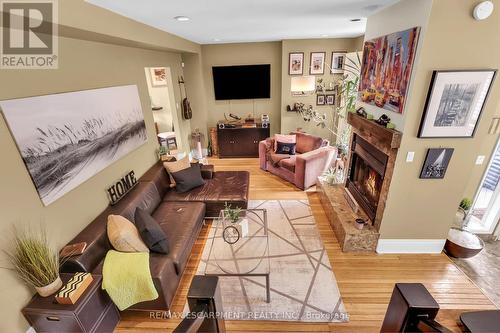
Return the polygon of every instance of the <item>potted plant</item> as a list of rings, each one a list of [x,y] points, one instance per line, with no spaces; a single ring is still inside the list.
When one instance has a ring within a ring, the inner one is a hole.
[[[226,202],[225,204],[225,208],[223,212],[223,217],[233,225],[238,231],[241,237],[247,237],[248,235],[248,220],[245,218],[241,217],[241,215],[242,209],[238,207],[234,208],[230,207],[232,206]]]
[[[459,218],[462,223],[462,227],[464,227],[467,225],[468,221],[469,212],[471,208],[473,203],[471,199],[467,198],[463,198],[460,203],[459,206],[457,213],[457,218]]]
[[[59,275],[59,253],[49,243],[45,230],[41,229],[35,232],[24,229],[22,232],[15,228],[12,243],[12,249],[4,251],[18,276],[22,280],[28,285],[34,287],[40,296],[45,297],[52,295],[62,287],[62,282]]]

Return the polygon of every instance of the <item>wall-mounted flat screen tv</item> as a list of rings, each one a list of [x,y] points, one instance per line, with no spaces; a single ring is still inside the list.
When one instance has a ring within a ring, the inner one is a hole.
[[[215,97],[216,100],[249,99],[257,99],[270,98],[270,64],[264,64],[260,65],[221,66],[216,66],[212,67]]]

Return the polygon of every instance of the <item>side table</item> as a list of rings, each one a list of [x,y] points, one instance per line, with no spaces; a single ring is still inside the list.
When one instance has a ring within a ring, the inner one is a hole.
[[[93,280],[91,284],[74,305],[70,305],[58,304],[55,300],[54,295],[47,297],[42,297],[37,294],[31,300],[22,310],[24,316],[37,333],[71,333],[112,333],[121,318],[118,310],[105,291],[101,290],[102,275],[92,274]],[[61,273],[61,277],[64,286],[74,274]]]

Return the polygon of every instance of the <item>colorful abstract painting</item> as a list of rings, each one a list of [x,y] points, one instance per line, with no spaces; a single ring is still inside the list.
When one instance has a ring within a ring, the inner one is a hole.
[[[384,109],[402,114],[406,100],[418,38],[420,27],[415,27],[407,30],[394,33],[367,41],[364,45],[360,84],[359,86],[358,99],[366,103],[371,104]]]

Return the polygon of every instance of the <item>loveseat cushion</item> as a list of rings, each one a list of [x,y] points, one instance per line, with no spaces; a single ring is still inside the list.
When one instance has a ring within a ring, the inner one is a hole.
[[[279,164],[278,165],[292,172],[295,172],[296,156],[290,156],[290,158],[280,160]]]
[[[181,275],[187,262],[193,246],[203,225],[205,210],[205,204],[197,202],[162,202],[152,215],[166,234],[169,245],[169,252],[168,256],[173,260],[177,275]]]
[[[304,133],[299,132],[295,132],[297,133],[293,133],[296,135],[296,152],[299,153],[304,153],[320,148],[324,140],[320,137]]]
[[[185,193],[178,193],[174,191],[168,191],[162,200],[165,202],[204,202],[206,205],[206,211],[205,216],[210,217],[217,217],[219,213],[224,207],[225,202],[229,203],[234,207],[247,208],[249,187],[249,173],[246,171],[218,171],[213,174],[213,178],[205,180],[205,184],[190,191]]]

